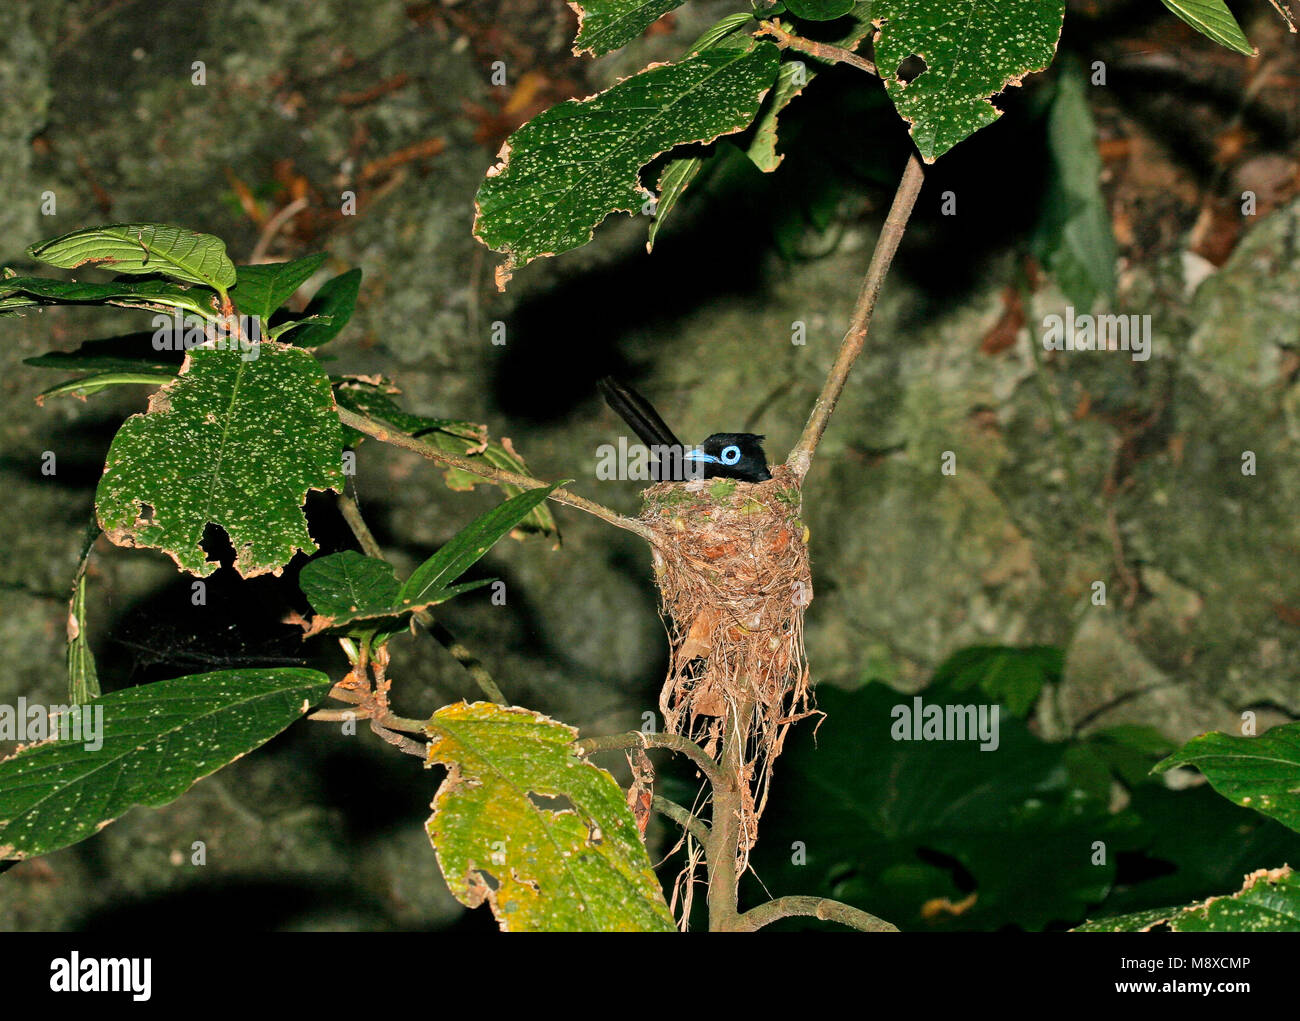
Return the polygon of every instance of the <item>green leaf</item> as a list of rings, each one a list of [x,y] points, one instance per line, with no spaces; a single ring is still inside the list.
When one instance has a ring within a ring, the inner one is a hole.
[[[1135,724],[1121,724],[1089,733],[1082,740],[1082,747],[1097,759],[1126,786],[1134,787],[1145,781],[1151,782],[1150,775],[1154,764],[1175,750],[1175,745],[1155,727]]]
[[[73,703],[86,703],[100,695],[101,691],[94,657],[86,636],[86,576],[83,570],[79,570],[70,607],[67,630],[66,664],[69,678],[69,697]],[[98,536],[97,526],[82,556],[87,555],[90,547]]]
[[[1216,791],[1238,805],[1252,809],[1277,820],[1291,829],[1300,832],[1300,722],[1276,727],[1257,737],[1234,737],[1215,732],[1194,738],[1176,752],[1156,765],[1155,771],[1162,773],[1178,766],[1193,766],[1203,773]]]
[[[447,601],[456,596],[491,583],[491,578],[429,592],[425,598],[408,606],[394,606],[400,586],[392,566],[382,559],[369,557],[354,551],[346,551],[313,560],[303,568],[298,583],[317,614],[305,628],[305,637],[327,631],[347,631],[355,634],[388,632],[384,638],[403,629],[402,618],[412,613]]]
[[[791,14],[801,19],[816,21],[830,21],[841,17],[849,13],[854,8],[854,0],[786,0],[786,5]]]
[[[707,29],[688,49],[688,54],[694,54],[706,49],[712,48],[726,39],[735,39],[735,34],[741,27],[752,24],[755,19],[751,12],[740,12],[725,16]],[[741,45],[748,45],[742,39]]]
[[[781,66],[777,83],[757,123],[754,136],[747,153],[756,166],[765,173],[770,173],[778,167],[782,158],[776,151],[779,115],[794,98],[801,93],[815,73],[807,64],[797,60],[785,62]]]
[[[474,520],[416,569],[403,585],[394,606],[402,607],[423,605],[453,582],[526,517],[562,483],[557,483],[547,487],[527,491],[508,500]]]
[[[817,74],[820,61],[800,54],[797,59],[781,62],[776,86],[764,100],[746,153],[751,161],[763,172],[774,171],[783,159],[776,153],[779,115]],[[670,159],[661,173],[658,184],[658,202],[649,226],[647,250],[652,250],[659,231],[689,185],[698,178],[702,170],[714,170],[733,154],[725,142],[706,156],[686,156]],[[753,17],[743,13],[723,18],[692,46],[691,53],[704,48],[706,43],[733,45],[749,45],[746,36],[729,34]],[[873,0],[860,0],[851,6],[851,25],[844,35],[832,41],[833,45],[854,50],[872,30],[870,16]],[[803,84],[797,84],[801,70]],[[770,16],[780,12],[770,11],[764,14]]]
[[[0,763],[0,858],[29,858],[81,841],[135,805],[157,807],[172,801],[193,784],[274,737],[329,693],[330,679],[322,673],[304,668],[224,671],[161,681],[110,693],[70,712],[89,715],[78,740],[55,740],[32,744]],[[92,750],[95,720],[102,711],[101,746]]]
[[[298,347],[318,347],[334,339],[350,321],[358,301],[362,272],[360,268],[355,268],[333,278],[322,285],[300,317],[276,327],[272,334],[277,337],[289,330],[294,330],[290,341]]]
[[[107,283],[90,283],[31,277],[16,277],[0,281],[0,306],[7,309],[34,308],[60,304],[105,304],[158,311],[178,309],[215,322],[218,317],[214,292],[164,280],[118,280]]]
[[[1035,234],[1035,250],[1069,300],[1080,310],[1090,310],[1098,298],[1114,295],[1117,249],[1105,196],[1101,188],[1102,164],[1096,145],[1096,132],[1085,94],[1087,75],[1077,60],[1070,58],[1062,63],[1056,93],[1048,117],[1048,143],[1052,161],[1043,214]]]
[[[1158,930],[1180,932],[1213,932],[1300,931],[1300,878],[1286,865],[1274,870],[1261,869],[1247,876],[1241,890],[1228,896],[1218,896],[1185,906],[1150,910],[1089,922],[1072,930],[1080,932],[1125,932]]]
[[[225,243],[219,238],[163,224],[143,223],[122,223],[75,231],[29,247],[28,254],[35,259],[61,268],[72,269],[88,264],[101,264],[117,273],[136,274],[159,274],[178,280],[205,285],[223,292],[236,283],[236,269],[226,253]]]
[[[237,284],[231,289],[230,296],[240,314],[257,317],[265,322],[269,321],[271,314],[287,301],[320,267],[326,259],[325,253],[317,253],[290,262],[237,267]]]
[[[957,651],[935,671],[931,685],[950,685],[955,692],[975,688],[990,698],[1004,703],[1012,714],[1020,718],[1025,717],[1045,684],[1059,682],[1063,668],[1063,655],[1060,649],[1048,646],[1014,647],[992,646],[975,646]]]
[[[85,341],[73,352],[55,351],[25,359],[22,363],[30,366],[68,371],[112,372],[163,372],[175,375],[181,367],[180,352],[176,352],[178,360],[173,363],[163,357],[165,353],[152,349],[153,332],[141,331],[117,337]]]
[[[348,550],[314,559],[304,566],[299,577],[299,586],[317,614],[339,617],[362,613],[389,611],[400,589],[393,566],[384,560]]]
[[[641,35],[646,28],[664,14],[681,5],[685,0],[570,0],[569,5],[578,16],[579,26],[573,49],[575,55],[586,53],[598,56],[620,47]]]
[[[299,551],[315,551],[302,510],[307,490],[342,489],[341,434],[329,381],[317,360],[306,351],[263,342],[252,360],[238,348],[192,350],[181,374],[151,397],[148,414],[129,417],[114,437],[96,496],[98,519],[111,540],[118,545],[161,548],[184,570],[205,577],[219,565],[207,559],[200,541],[209,523],[223,527],[237,553],[234,567],[244,578],[278,571]]]
[[[874,682],[850,693],[824,685],[818,689],[819,708],[828,714],[813,736],[813,727],[797,728],[789,737],[779,767],[782,779],[765,814],[754,866],[775,895],[794,892],[832,897],[859,906],[907,930],[995,929],[1009,924],[1036,931],[1054,923],[1075,923],[1104,896],[1116,874],[1113,854],[1100,866],[1092,861],[1093,841],[1113,842],[1135,820],[1110,812],[1108,789],[1098,795],[1079,785],[1066,764],[1067,744],[1040,741],[1021,720],[999,712],[997,749],[983,751],[978,740],[948,740],[900,739],[898,709],[914,710],[914,698]],[[924,706],[963,706],[978,700],[950,688],[932,685],[920,694]],[[788,846],[797,839],[807,848],[807,863],[791,866]],[[927,913],[925,907],[947,901],[950,909]]]
[[[42,391],[36,398],[38,404],[50,397],[68,395],[84,399],[108,388],[121,385],[136,384],[159,386],[166,384],[175,378],[175,372],[163,370],[146,370],[142,371],[116,371],[99,373],[70,380]]]
[[[1254,56],[1258,52],[1249,42],[1224,0],[1161,0],[1164,5],[1182,20],[1207,37],[1225,47],[1248,56]]]
[[[872,16],[881,26],[875,45],[876,62],[889,94],[901,116],[911,123],[911,134],[923,159],[929,164],[976,131],[994,122],[1001,114],[989,98],[1028,75],[1050,66],[1060,35],[1064,11],[1064,0],[883,0],[876,0]],[[925,70],[907,84],[897,77],[905,58],[916,55],[925,60]]]
[[[1141,823],[1122,845],[1112,845],[1108,853],[1125,855],[1132,875],[1148,877],[1119,886],[1093,915],[1126,913],[1193,901],[1215,891],[1234,888],[1245,875],[1263,863],[1296,861],[1300,853],[1300,835],[1272,820],[1234,804],[1217,794],[1208,784],[1175,791],[1149,775],[1145,782],[1131,786],[1131,806]]]
[[[658,181],[658,198],[655,208],[655,214],[650,223],[648,231],[647,251],[651,251],[660,228],[687,188],[698,175],[706,161],[701,157],[683,157],[670,160],[665,166]]]
[[[801,54],[796,59],[784,62],[776,87],[766,100],[747,153],[756,166],[765,173],[770,173],[778,167],[782,159],[776,152],[779,116],[794,98],[801,94],[818,72],[821,62],[816,58]],[[851,27],[841,36],[830,44],[853,52],[873,30],[871,14],[875,0],[847,4]]]
[[[575,756],[571,746],[578,732],[537,713],[488,703],[456,704],[437,711],[425,728],[430,737],[426,761],[448,766],[448,773],[435,796],[426,828],[451,893],[469,908],[488,901],[501,929],[508,931],[674,931],[674,924],[621,789],[607,772]]]
[[[664,152],[687,143],[706,142],[744,128],[755,116],[762,98],[776,78],[780,51],[767,41],[747,49],[713,48],[675,64],[650,68],[589,99],[561,103],[541,113],[515,132],[502,149],[502,161],[490,170],[478,193],[475,233],[487,246],[509,256],[497,272],[498,286],[503,288],[513,269],[538,257],[558,254],[589,242],[598,223],[615,211],[639,211],[648,193],[639,181],[639,169]]]

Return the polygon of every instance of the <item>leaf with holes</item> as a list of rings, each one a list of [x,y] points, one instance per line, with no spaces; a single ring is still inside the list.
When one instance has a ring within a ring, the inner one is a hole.
[[[328,378],[315,358],[305,351],[265,342],[248,352],[236,348],[191,350],[181,373],[151,397],[148,414],[129,417],[113,439],[96,495],[97,516],[108,537],[118,545],[158,548],[170,555],[182,570],[205,577],[219,565],[208,559],[201,543],[208,524],[222,526],[236,551],[235,569],[244,577],[279,572],[297,551],[315,551],[302,509],[308,490],[342,490],[341,433]]]
[[[88,264],[99,264],[118,273],[137,274],[160,274],[174,279],[208,286],[223,292],[236,283],[236,269],[226,253],[225,243],[220,238],[168,225],[149,223],[120,223],[75,231],[29,247],[28,254],[39,261],[65,269],[73,269]]]
[[[774,44],[762,42],[745,49],[725,47],[706,50],[679,63],[652,67],[587,100],[562,102],[538,115],[509,137],[479,190],[474,233],[490,248],[508,254],[505,264],[497,269],[497,286],[503,289],[513,269],[541,256],[555,255],[590,242],[595,228],[612,212],[640,210],[649,194],[639,180],[639,170],[659,155],[682,144],[708,142],[749,125],[777,74],[779,53]]]
[[[31,744],[0,763],[0,858],[26,858],[56,850],[87,838],[135,805],[158,807],[174,800],[193,784],[274,737],[327,695],[331,682],[325,674],[307,668],[223,671],[165,680],[103,695],[67,715],[69,738]]]
[[[571,748],[577,731],[535,712],[487,703],[458,704],[437,711],[424,728],[430,737],[426,762],[447,766],[448,773],[435,796],[427,829],[447,884],[456,898],[471,908],[488,901],[502,931],[673,931],[674,924],[621,789],[607,772],[577,757]]]
[[[1065,0],[876,0],[871,15],[879,29],[875,44],[876,62],[889,94],[902,118],[910,122],[913,139],[924,160],[929,164],[976,131],[994,122],[1001,114],[990,99],[1010,85],[1018,85],[1027,74],[1045,69],[1052,61],[1062,28]],[[899,71],[908,57],[924,59],[925,69],[909,81],[900,80]]]
[[[1250,43],[1226,4],[1224,0],[1162,0],[1165,6],[1182,20],[1201,33],[1222,46],[1248,56],[1254,56],[1258,52]]]
[[[1256,737],[1234,737],[1215,732],[1194,738],[1172,755],[1157,764],[1154,771],[1162,773],[1179,766],[1192,766],[1203,773],[1217,792],[1237,804],[1252,809],[1277,820],[1291,829],[1300,832],[1300,723],[1292,723],[1274,728]]]
[[[323,265],[326,256],[323,252],[288,262],[237,267],[237,284],[230,290],[230,297],[240,314],[257,317],[265,322]]]
[[[1071,930],[1078,932],[1129,932],[1142,931],[1205,932],[1300,931],[1300,877],[1285,865],[1276,869],[1261,869],[1247,876],[1241,890],[1230,895],[1213,897],[1185,906],[1150,910],[1088,922]]]
[[[586,53],[598,56],[620,47],[641,35],[646,28],[664,14],[681,5],[685,0],[570,0],[568,5],[577,15],[580,26],[572,49],[575,55]]]

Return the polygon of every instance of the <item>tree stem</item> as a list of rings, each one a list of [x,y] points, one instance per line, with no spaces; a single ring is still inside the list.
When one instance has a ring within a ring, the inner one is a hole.
[[[878,75],[878,69],[873,62],[848,49],[807,39],[787,32],[778,20],[774,20],[761,22],[757,35],[769,35],[773,37],[777,46],[783,49],[791,49],[831,63],[844,63],[874,75]]]
[[[738,909],[739,860],[745,785],[745,755],[754,708],[752,701],[743,701],[728,709],[720,770],[722,782],[714,784],[709,840],[706,846],[706,858],[709,874],[708,897],[709,931],[736,931],[739,920]]]
[[[801,481],[807,473],[814,453],[825,431],[834,408],[845,387],[850,372],[863,347],[879,295],[924,181],[924,168],[919,156],[914,149],[910,155],[892,205],[878,239],[854,309],[853,315],[836,360],[815,403],[802,435],[787,459],[787,464]]]

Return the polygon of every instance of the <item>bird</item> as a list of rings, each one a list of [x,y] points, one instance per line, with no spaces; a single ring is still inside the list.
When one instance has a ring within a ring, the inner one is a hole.
[[[765,436],[749,433],[714,433],[695,448],[686,448],[650,403],[632,388],[609,375],[597,381],[605,400],[657,457],[655,478],[662,481],[680,481],[690,478],[727,478],[749,483],[765,482],[772,478],[762,445]]]

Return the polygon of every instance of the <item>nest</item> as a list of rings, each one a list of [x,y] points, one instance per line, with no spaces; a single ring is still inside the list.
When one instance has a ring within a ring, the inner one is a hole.
[[[790,724],[813,713],[804,645],[804,612],[812,597],[806,528],[801,520],[801,491],[795,474],[783,465],[774,467],[771,481],[753,484],[724,479],[661,483],[646,489],[641,519],[661,537],[654,547],[654,565],[672,652],[669,672],[661,692],[660,706],[668,732],[690,736],[717,757],[728,721],[740,730],[743,780],[742,854],[756,842],[757,823],[766,802],[772,764],[780,752]]]

